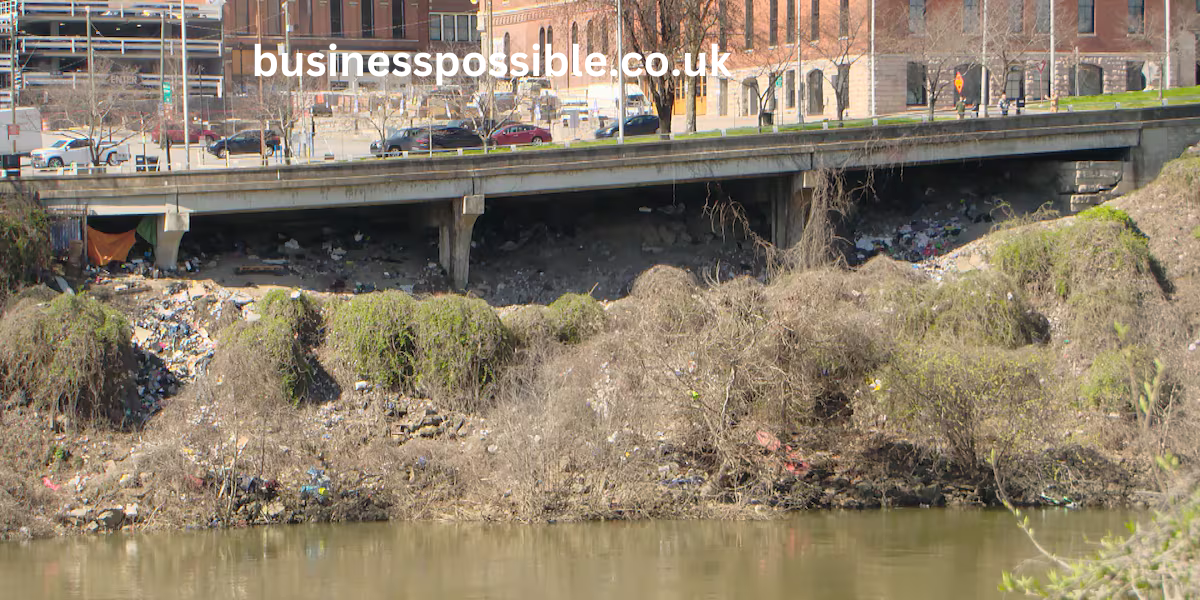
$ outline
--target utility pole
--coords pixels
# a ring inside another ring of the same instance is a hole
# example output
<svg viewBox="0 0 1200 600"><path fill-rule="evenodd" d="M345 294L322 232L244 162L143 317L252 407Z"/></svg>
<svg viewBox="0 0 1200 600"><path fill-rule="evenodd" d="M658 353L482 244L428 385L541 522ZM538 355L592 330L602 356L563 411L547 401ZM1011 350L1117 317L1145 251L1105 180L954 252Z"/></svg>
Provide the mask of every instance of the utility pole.
<svg viewBox="0 0 1200 600"><path fill-rule="evenodd" d="M285 56L291 58L290 34L291 28L290 11L289 9L291 0L283 0L282 6L284 18L284 38ZM303 94L301 89L300 97L298 100L289 94L289 108L284 114L291 121L295 121L294 116L297 109L297 104L303 107ZM285 163L290 164L290 152L291 140L287 139L283 139L283 148L285 156ZM297 67L302 87L303 75L303 70L299 64ZM290 128L284 127L281 121L281 135L287 134ZM289 81L288 89L290 90L291 86Z"/></svg>
<svg viewBox="0 0 1200 600"><path fill-rule="evenodd" d="M1171 4L1170 0L1165 0L1165 49L1164 69L1162 90L1169 88L1171 84ZM1160 90L1160 98L1162 93Z"/></svg>
<svg viewBox="0 0 1200 600"><path fill-rule="evenodd" d="M190 123L188 99L190 94L188 75L187 50L187 29L185 0L180 0L181 14L182 76L183 123L183 134L185 150L185 170L190 170Z"/></svg>
<svg viewBox="0 0 1200 600"><path fill-rule="evenodd" d="M1050 37L1049 58L1048 72L1049 74L1049 93L1052 98L1056 95L1056 71L1055 67L1056 59L1055 53L1056 47L1055 30L1056 26L1055 21L1055 6L1056 0L1049 0Z"/></svg>
<svg viewBox="0 0 1200 600"><path fill-rule="evenodd" d="M96 66L94 60L94 56L92 42L92 32L90 6L86 7L86 30L87 34L86 39L89 87L89 108L92 118L95 118L97 107L95 93ZM97 147L99 139L90 139L90 149L93 166L97 161L98 158ZM96 132L92 130L94 124L89 122L89 135L94 135Z"/></svg>
<svg viewBox="0 0 1200 600"><path fill-rule="evenodd" d="M8 16L8 23L10 30L9 42L10 48L10 120L12 125L16 127L16 116L17 92L16 79L18 72L18 64L16 51L17 5L14 1L10 6L12 11ZM17 153L17 147L16 136L9 135L12 144L11 151L14 157ZM12 159L16 160L17 168L19 174L19 159Z"/></svg>
<svg viewBox="0 0 1200 600"><path fill-rule="evenodd" d="M621 0L617 0L617 27L616 31L617 41L617 50L618 90L618 139L619 143L624 143L626 111L626 96L625 79L623 55L623 13Z"/></svg>
<svg viewBox="0 0 1200 600"><path fill-rule="evenodd" d="M875 39L876 35L875 16L875 0L871 0L870 5L870 58L869 62L870 68L870 74L869 83L870 87L869 102L869 108L870 116L874 117L877 113L876 98L876 60ZM799 5L799 0L797 0L797 5Z"/></svg>
<svg viewBox="0 0 1200 600"><path fill-rule="evenodd" d="M255 77L258 81L259 95L259 111L260 123L262 128L259 132L260 146L260 156L263 166L267 165L265 150L266 146L265 142L267 135L267 125L261 115L265 109L263 85L263 77ZM262 0L257 0L256 28L258 46L261 48L264 22L263 17L263 4ZM228 154L228 148L225 153Z"/></svg>
<svg viewBox="0 0 1200 600"><path fill-rule="evenodd" d="M795 40L797 56L795 84L795 103L797 108L798 118L798 123L803 125L804 121L803 91L806 84L803 74L802 63L802 50L804 42L802 37L801 10L801 0L796 0L795 4L796 10L795 20L796 24ZM722 22L721 27L726 26Z"/></svg>
<svg viewBox="0 0 1200 600"><path fill-rule="evenodd" d="M981 28L982 40L982 52L980 76L981 80L980 85L980 115L985 118L988 116L988 108L989 100L988 87L987 48L988 31L987 26L988 13L987 0L983 0L982 7L982 24Z"/></svg>
<svg viewBox="0 0 1200 600"><path fill-rule="evenodd" d="M169 127L165 117L168 110L164 90L168 82L165 70L166 23L166 12L160 12L160 58L159 71L160 79L159 128L159 142L165 143L166 165L168 171L172 169L171 165Z"/></svg>

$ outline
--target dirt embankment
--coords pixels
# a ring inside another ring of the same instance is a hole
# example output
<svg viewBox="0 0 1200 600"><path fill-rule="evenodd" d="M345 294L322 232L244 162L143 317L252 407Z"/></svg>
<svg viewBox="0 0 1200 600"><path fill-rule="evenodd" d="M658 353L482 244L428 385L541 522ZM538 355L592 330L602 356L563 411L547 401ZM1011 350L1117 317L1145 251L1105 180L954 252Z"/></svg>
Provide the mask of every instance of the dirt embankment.
<svg viewBox="0 0 1200 600"><path fill-rule="evenodd" d="M680 269L656 266L637 278L628 297L609 303L569 294L551 304L493 308L480 300L453 296L414 297L399 291L338 295L278 291L256 298L193 282L118 282L92 290L107 303L26 296L0 321L0 347L41 347L40 354L0 352L4 399L0 437L0 531L9 536L72 531L372 519L545 520L749 516L790 509L996 503L998 486L1017 503L1078 506L1138 503L1166 486L1173 475L1155 462L1189 469L1196 460L1200 319L1200 204L1195 195L1200 158L1172 162L1154 185L1086 214L999 230L948 257L915 265L877 257L856 270L825 268L777 275L768 284L746 277L711 285ZM63 375L105 374L104 381Z"/></svg>

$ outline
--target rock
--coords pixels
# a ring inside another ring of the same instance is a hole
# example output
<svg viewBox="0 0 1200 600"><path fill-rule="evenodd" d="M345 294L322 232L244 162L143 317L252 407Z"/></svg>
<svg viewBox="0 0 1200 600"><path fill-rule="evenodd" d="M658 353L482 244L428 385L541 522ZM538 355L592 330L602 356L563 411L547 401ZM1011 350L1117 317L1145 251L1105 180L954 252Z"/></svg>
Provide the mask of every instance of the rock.
<svg viewBox="0 0 1200 600"><path fill-rule="evenodd" d="M125 514L123 510L114 508L101 511L94 521L109 530L114 530L119 528L125 522Z"/></svg>
<svg viewBox="0 0 1200 600"><path fill-rule="evenodd" d="M139 484L138 477L131 473L126 473L121 475L118 483L120 487L128 489L129 488L137 487Z"/></svg>
<svg viewBox="0 0 1200 600"><path fill-rule="evenodd" d="M277 519L285 512L286 508L281 500L276 500L263 507L263 513L270 519Z"/></svg>
<svg viewBox="0 0 1200 600"><path fill-rule="evenodd" d="M440 415L433 415L424 417L414 429L418 429L432 426L435 427L440 425L445 421L445 417Z"/></svg>
<svg viewBox="0 0 1200 600"><path fill-rule="evenodd" d="M90 521L94 509L91 507L82 507L66 512L60 516L60 521L69 524L78 526Z"/></svg>
<svg viewBox="0 0 1200 600"><path fill-rule="evenodd" d="M355 391L365 391L370 390L371 386L370 382L364 380L362 381L357 381L355 384Z"/></svg>
<svg viewBox="0 0 1200 600"><path fill-rule="evenodd" d="M487 452L490 454L497 454L500 450L498 445L494 444L487 446Z"/></svg>

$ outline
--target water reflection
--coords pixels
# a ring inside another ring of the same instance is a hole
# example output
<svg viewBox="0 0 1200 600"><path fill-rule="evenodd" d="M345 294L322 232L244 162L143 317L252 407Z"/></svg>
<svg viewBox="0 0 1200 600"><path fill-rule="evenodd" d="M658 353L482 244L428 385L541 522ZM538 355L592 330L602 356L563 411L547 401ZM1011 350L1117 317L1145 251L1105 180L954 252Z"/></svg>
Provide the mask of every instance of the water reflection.
<svg viewBox="0 0 1200 600"><path fill-rule="evenodd" d="M232 531L89 537L0 545L0 577L6 598L86 599L279 599L406 598L550 600L743 598L948 599L1000 597L996 587L1001 570L1014 568L1036 552L1004 511L911 510L860 512L814 512L775 522L662 522L532 526L464 524L377 524L279 527ZM1122 531L1131 514L1108 511L1045 511L1031 513L1041 540L1062 554L1077 555L1089 549L1082 537Z"/></svg>

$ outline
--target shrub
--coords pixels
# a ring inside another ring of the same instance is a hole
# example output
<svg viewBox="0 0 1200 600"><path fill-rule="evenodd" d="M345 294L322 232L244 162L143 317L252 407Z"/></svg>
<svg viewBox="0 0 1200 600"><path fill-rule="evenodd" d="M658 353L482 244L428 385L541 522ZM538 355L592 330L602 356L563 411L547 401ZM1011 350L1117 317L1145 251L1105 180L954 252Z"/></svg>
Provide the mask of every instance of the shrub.
<svg viewBox="0 0 1200 600"><path fill-rule="evenodd" d="M35 270L48 265L50 254L49 223L45 213L35 201L23 195L0 195L0 302L12 290L23 282L30 281Z"/></svg>
<svg viewBox="0 0 1200 600"><path fill-rule="evenodd" d="M993 252L990 262L1000 271L1008 275L1020 285L1035 285L1049 280L1058 260L1057 249L1058 233L1040 226L1006 236Z"/></svg>
<svg viewBox="0 0 1200 600"><path fill-rule="evenodd" d="M1197 227L1193 229L1191 233L1192 237L1198 240L1200 240L1200 226L1197 226Z"/></svg>
<svg viewBox="0 0 1200 600"><path fill-rule="evenodd" d="M606 317L603 306L588 294L565 294L547 307L547 313L560 341L568 343L577 343L599 332L604 328Z"/></svg>
<svg viewBox="0 0 1200 600"><path fill-rule="evenodd" d="M30 286L23 288L16 293L9 296L3 305L3 309L0 313L4 312L15 307L24 301L32 301L35 303L47 303L52 301L61 294L55 291L43 284L38 285Z"/></svg>
<svg viewBox="0 0 1200 600"><path fill-rule="evenodd" d="M1156 511L1146 526L1128 525L1131 535L1126 538L1109 536L1104 539L1095 555L1086 559L1069 561L1053 556L1061 567L1042 581L1032 577L1017 577L1005 572L1000 589L1030 596L1048 598L1200 598L1200 580L1196 576L1200 563L1200 488L1195 490L1163 511ZM1034 535L1028 525L1028 516L1019 522L1029 535Z"/></svg>
<svg viewBox="0 0 1200 600"><path fill-rule="evenodd" d="M698 297L699 286L695 276L689 272L679 268L663 265L657 265L649 269L636 278L632 286L630 296L637 300L639 317L642 322L662 329L669 332L684 332L703 326L706 316L700 304Z"/></svg>
<svg viewBox="0 0 1200 600"><path fill-rule="evenodd" d="M352 299L335 307L330 316L326 340L340 360L350 366L360 376L366 377L379 384L397 387L409 381L414 374L415 338L411 323L418 303L410 296L402 292L389 290L356 296Z"/></svg>
<svg viewBox="0 0 1200 600"><path fill-rule="evenodd" d="M314 345L319 342L319 333L321 326L321 317L319 307L309 295L302 292L282 289L276 289L267 293L260 302L263 316L275 317L284 320L292 330L300 334L301 340L305 345Z"/></svg>
<svg viewBox="0 0 1200 600"><path fill-rule="evenodd" d="M414 326L417 344L416 384L435 393L453 398L478 398L479 389L492 378L495 370L507 351L504 328L494 310L484 300L449 295L430 298L419 303L414 313Z"/></svg>
<svg viewBox="0 0 1200 600"><path fill-rule="evenodd" d="M130 326L121 314L91 297L64 294L43 305L29 299L19 303L0 320L0 380L6 395L19 390L40 409L84 419L105 418L118 423L123 417L132 387L130 373L133 363Z"/></svg>
<svg viewBox="0 0 1200 600"><path fill-rule="evenodd" d="M1145 237L1125 223L1119 215L1114 216L1114 208L1056 230L1036 229L1023 231L1009 236L994 250L992 261L997 269L1013 278L1018 284L1031 286L1039 291L1052 292L1065 299L1078 289L1084 288L1100 279L1133 281L1151 273L1149 246Z"/></svg>
<svg viewBox="0 0 1200 600"><path fill-rule="evenodd" d="M544 306L532 305L526 305L517 307L503 315L501 319L509 339L510 344L515 347L527 347L543 345L555 339L557 335L547 315L547 310Z"/></svg>
<svg viewBox="0 0 1200 600"><path fill-rule="evenodd" d="M1042 386L1044 367L1039 356L1031 352L924 344L903 349L895 354L882 379L886 392L887 409L911 431L939 441L961 469L971 471L979 467L986 453L1000 444L1011 443L1018 438L1028 442L1033 437L1028 429L1037 423L1036 410L1047 403L1047 393Z"/></svg>
<svg viewBox="0 0 1200 600"><path fill-rule="evenodd" d="M1130 377L1131 371L1139 384L1152 379L1155 372L1153 351L1143 345L1132 345L1126 348L1110 350L1097 355L1090 367L1081 379L1079 391L1081 397L1090 407L1108 411L1130 411L1134 410Z"/></svg>
<svg viewBox="0 0 1200 600"><path fill-rule="evenodd" d="M219 338L218 353L213 369L224 385L230 385L238 396L269 400L277 399L296 405L302 401L312 380L313 373L297 332L286 319L276 316L264 316L256 322L240 321L224 329Z"/></svg>
<svg viewBox="0 0 1200 600"><path fill-rule="evenodd" d="M1082 220L1095 220L1113 222L1131 229L1135 227L1133 220L1127 212L1123 210L1115 208L1107 204L1100 205L1091 207L1079 213L1076 217Z"/></svg>
<svg viewBox="0 0 1200 600"><path fill-rule="evenodd" d="M1030 343L1040 336L1039 325L1025 301L1021 290L1002 274L988 271L973 271L939 285L926 285L899 290L908 299L899 303L898 316L905 331L918 337L926 335L943 336L976 345L991 345L1015 348Z"/></svg>

